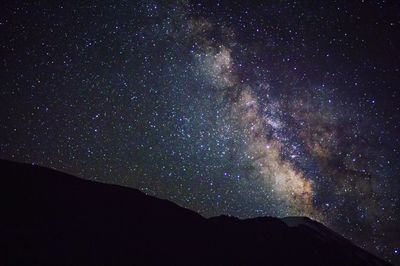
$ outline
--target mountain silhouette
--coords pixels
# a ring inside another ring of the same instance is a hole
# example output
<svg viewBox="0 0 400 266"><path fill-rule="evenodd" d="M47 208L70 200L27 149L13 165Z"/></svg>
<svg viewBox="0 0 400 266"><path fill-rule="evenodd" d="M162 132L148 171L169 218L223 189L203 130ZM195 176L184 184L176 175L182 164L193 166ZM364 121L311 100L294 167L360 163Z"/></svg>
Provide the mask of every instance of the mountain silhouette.
<svg viewBox="0 0 400 266"><path fill-rule="evenodd" d="M321 224L305 217L289 217L281 219L270 217L243 219L226 216L215 217L207 219L196 213L168 201L149 196L135 189L85 180L63 173L37 166L0 160L1 183L0 188L1 215L0 222L0 265L7 265L336 265L392 265L363 250Z"/></svg>

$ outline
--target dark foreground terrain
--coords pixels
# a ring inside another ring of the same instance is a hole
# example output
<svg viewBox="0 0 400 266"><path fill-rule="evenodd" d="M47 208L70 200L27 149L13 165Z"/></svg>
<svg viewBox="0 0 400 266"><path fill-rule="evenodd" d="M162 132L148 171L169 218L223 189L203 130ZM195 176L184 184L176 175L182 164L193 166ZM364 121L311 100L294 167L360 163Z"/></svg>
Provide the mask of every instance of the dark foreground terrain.
<svg viewBox="0 0 400 266"><path fill-rule="evenodd" d="M267 217L242 220L231 217L223 216L206 219L194 212L180 207L171 202L148 196L135 189L93 182L81 179L46 168L0 160L0 265L336 265L391 265L361 249L324 226L307 218L291 217L282 219Z"/></svg>

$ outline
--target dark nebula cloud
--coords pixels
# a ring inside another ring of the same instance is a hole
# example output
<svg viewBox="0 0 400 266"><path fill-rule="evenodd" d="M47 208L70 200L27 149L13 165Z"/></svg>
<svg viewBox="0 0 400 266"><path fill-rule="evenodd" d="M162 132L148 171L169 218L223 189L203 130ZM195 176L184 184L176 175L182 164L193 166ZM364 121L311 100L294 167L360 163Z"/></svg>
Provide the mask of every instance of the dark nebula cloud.
<svg viewBox="0 0 400 266"><path fill-rule="evenodd" d="M10 4L2 8L0 20L1 38L1 99L0 158L44 165L89 179L135 187L149 194L169 199L208 216L227 214L241 217L305 215L322 222L371 252L399 264L400 235L399 224L400 214L399 113L400 58L399 51L400 5L396 2L317 2L312 4L284 1L259 4L216 1L211 4L189 2L151 1L140 3L111 1L107 3L80 3L46 4L42 2Z"/></svg>

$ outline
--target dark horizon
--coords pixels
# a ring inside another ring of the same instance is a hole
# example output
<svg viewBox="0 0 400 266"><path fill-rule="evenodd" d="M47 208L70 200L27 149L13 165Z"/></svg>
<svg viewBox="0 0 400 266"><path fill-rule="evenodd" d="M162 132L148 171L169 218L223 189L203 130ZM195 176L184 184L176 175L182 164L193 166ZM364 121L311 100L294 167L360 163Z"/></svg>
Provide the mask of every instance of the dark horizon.
<svg viewBox="0 0 400 266"><path fill-rule="evenodd" d="M83 179L43 167L0 160L0 171L2 175L0 190L0 207L3 217L0 223L0 231L3 245L0 254L0 262L5 265L183 265L276 265L375 266L388 266L392 265L356 246L348 240L321 224L306 217L290 217L279 219L275 217L263 217L244 219L228 216L205 218L191 210L183 208L170 201L156 198L145 194L136 189Z"/></svg>

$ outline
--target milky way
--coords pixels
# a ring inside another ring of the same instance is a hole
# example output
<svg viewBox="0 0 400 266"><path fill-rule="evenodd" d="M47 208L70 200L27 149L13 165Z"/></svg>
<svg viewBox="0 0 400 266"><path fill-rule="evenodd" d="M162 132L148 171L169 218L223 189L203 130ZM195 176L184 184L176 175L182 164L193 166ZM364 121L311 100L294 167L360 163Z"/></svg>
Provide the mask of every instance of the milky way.
<svg viewBox="0 0 400 266"><path fill-rule="evenodd" d="M184 1L132 3L112 1L106 4L97 3L75 4L15 3L3 8L0 19L1 39L1 103L0 158L43 165L89 179L138 188L146 193L171 200L206 216L226 214L240 217L306 215L323 223L370 251L399 264L400 240L400 214L399 113L400 57L399 4L394 2L358 3L300 3L287 1L265 4L218 2L209 5Z"/></svg>
<svg viewBox="0 0 400 266"><path fill-rule="evenodd" d="M312 185L310 180L306 180L303 175L296 170L290 161L286 161L282 159L282 144L277 137L269 137L280 124L276 122L274 117L265 116L259 106L258 100L251 87L239 82L235 72L230 49L220 44L217 48L209 47L204 47L205 55L196 54L195 57L205 58L200 63L201 68L210 78L215 84L217 89L221 89L228 94L232 91L238 95L227 104L228 108L228 116L235 121L240 131L246 138L242 152L251 160L251 164L254 169L254 173L262 178L266 186L271 187L271 194L284 200L290 208L300 209L299 214L311 215L310 208L312 208ZM270 109L270 103L267 103L266 110Z"/></svg>

